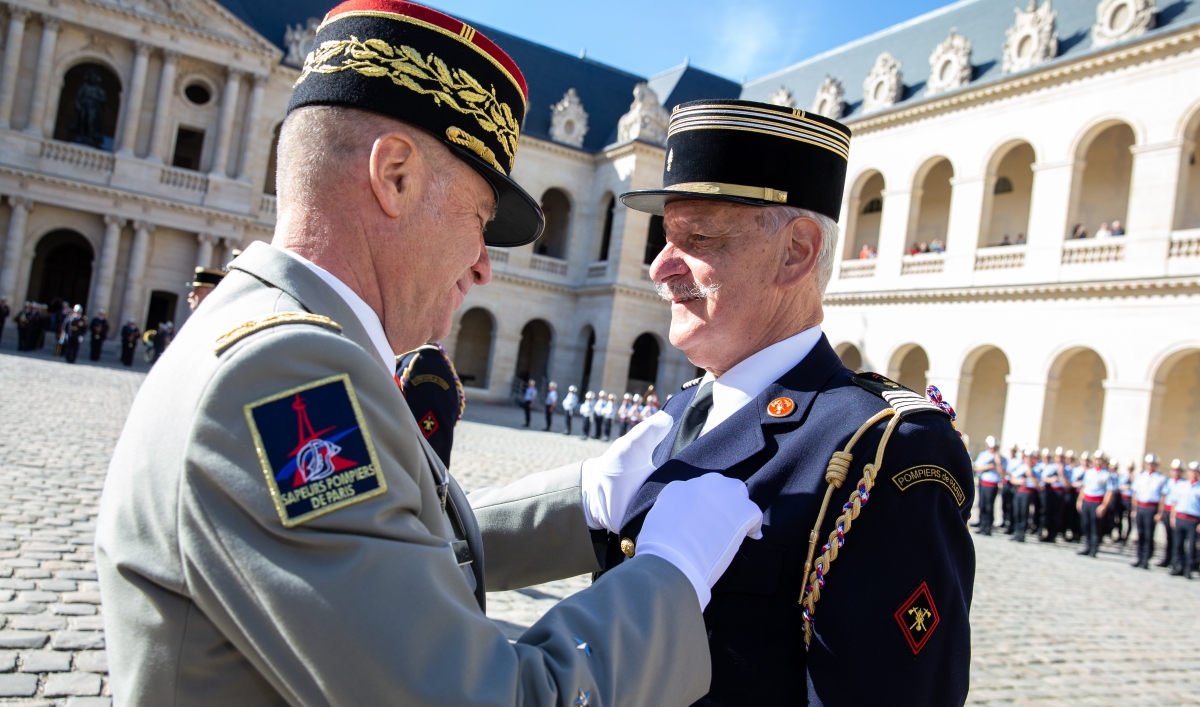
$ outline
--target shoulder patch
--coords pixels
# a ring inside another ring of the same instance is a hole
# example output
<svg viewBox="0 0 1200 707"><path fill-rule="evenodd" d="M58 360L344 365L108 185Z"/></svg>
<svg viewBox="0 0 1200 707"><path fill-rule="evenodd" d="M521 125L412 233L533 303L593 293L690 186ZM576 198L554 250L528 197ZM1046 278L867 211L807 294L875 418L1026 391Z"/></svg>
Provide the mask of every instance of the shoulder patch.
<svg viewBox="0 0 1200 707"><path fill-rule="evenodd" d="M917 657L941 621L930 590L923 580L909 598L894 612L894 617L913 655Z"/></svg>
<svg viewBox="0 0 1200 707"><path fill-rule="evenodd" d="M943 468L935 465L919 465L904 470L892 476L892 481L902 493L917 484L923 482L933 482L941 484L949 490L957 505L961 507L965 501L965 495L959 483L950 472Z"/></svg>
<svg viewBox="0 0 1200 707"><path fill-rule="evenodd" d="M327 317L306 312L291 311L289 312L280 312L250 320L239 325L216 339L214 348L216 355L220 355L242 339L257 332L280 325L297 323L315 325L323 327L338 334L342 333L342 327Z"/></svg>
<svg viewBox="0 0 1200 707"><path fill-rule="evenodd" d="M879 374L871 372L863 372L852 375L852 380L857 386L882 398L903 418L919 412L935 412L949 417L946 412L922 395L904 387L897 383Z"/></svg>
<svg viewBox="0 0 1200 707"><path fill-rule="evenodd" d="M244 410L273 502L284 527L292 527L335 510L385 493L386 483L349 376L342 374L309 383L248 404Z"/></svg>
<svg viewBox="0 0 1200 707"><path fill-rule="evenodd" d="M681 386L681 391L686 390L699 384L703 379L703 377L699 377L684 383Z"/></svg>

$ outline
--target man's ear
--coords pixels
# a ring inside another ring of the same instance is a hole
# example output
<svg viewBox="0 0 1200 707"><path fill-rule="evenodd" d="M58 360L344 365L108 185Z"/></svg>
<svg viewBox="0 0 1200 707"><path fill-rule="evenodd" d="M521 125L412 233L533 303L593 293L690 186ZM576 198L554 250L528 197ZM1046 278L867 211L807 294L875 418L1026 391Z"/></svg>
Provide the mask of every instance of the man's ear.
<svg viewBox="0 0 1200 707"><path fill-rule="evenodd" d="M780 269L778 284L785 289L796 285L814 272L822 245L823 237L819 224L811 218L801 217L791 221L785 229L785 236L789 239L785 245L785 257Z"/></svg>
<svg viewBox="0 0 1200 707"><path fill-rule="evenodd" d="M376 139L372 147L369 162L370 180L372 189L383 212L391 218L396 218L405 212L406 204L412 197L413 191L411 181L415 167L417 148L411 136L401 132L390 132Z"/></svg>

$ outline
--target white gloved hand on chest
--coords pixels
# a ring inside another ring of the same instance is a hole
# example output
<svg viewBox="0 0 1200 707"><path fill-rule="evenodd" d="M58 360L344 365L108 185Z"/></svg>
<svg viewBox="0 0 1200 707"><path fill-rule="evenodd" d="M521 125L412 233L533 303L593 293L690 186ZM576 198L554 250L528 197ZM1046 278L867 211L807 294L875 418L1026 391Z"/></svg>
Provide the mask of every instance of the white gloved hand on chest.
<svg viewBox="0 0 1200 707"><path fill-rule="evenodd" d="M652 457L654 450L672 429L673 420L666 412L660 411L637 425L625 435L616 440L601 456L583 461L581 479L583 506L588 525L592 530L606 529L614 533L619 532L626 513L638 491L655 469Z"/></svg>

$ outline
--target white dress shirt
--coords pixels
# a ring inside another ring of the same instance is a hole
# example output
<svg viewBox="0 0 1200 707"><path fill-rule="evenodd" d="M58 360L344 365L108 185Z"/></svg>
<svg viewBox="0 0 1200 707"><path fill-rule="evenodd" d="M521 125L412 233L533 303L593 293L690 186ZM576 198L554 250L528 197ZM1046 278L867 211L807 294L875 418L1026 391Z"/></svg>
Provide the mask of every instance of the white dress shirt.
<svg viewBox="0 0 1200 707"><path fill-rule="evenodd" d="M716 379L711 372L705 375L699 385L713 382L713 404L701 433L702 437L749 403L767 387L801 362L811 351L823 335L820 326L814 326L757 352L737 364Z"/></svg>
<svg viewBox="0 0 1200 707"><path fill-rule="evenodd" d="M394 374L396 356L388 341L383 327L378 316L365 301L343 282L331 273L294 252L280 248L280 250L305 265L335 291L346 303L356 315L378 352L383 362L391 367L390 373Z"/></svg>

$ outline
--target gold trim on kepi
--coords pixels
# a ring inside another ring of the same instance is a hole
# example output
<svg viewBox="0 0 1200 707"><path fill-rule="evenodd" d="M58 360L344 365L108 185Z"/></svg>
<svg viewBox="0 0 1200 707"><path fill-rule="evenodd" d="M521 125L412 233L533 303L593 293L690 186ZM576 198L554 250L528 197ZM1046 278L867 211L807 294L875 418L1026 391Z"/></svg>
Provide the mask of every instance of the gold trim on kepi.
<svg viewBox="0 0 1200 707"><path fill-rule="evenodd" d="M496 197L495 218L484 228L484 240L488 246L513 247L535 242L545 228L544 217L536 200L511 178L519 144L520 131L527 111L528 89L524 78L514 61L482 33L451 16L414 3L397 0L347 0L329 12L319 28L289 101L288 112L312 106L341 106L381 114L428 132L488 181Z"/></svg>
<svg viewBox="0 0 1200 707"><path fill-rule="evenodd" d="M661 188L621 194L622 203L632 209L662 216L667 203L684 200L706 200L729 201L758 206L792 206L839 220L847 167L851 133L847 127L835 121L797 109L738 100L713 99L680 104L673 109L667 134L667 158Z"/></svg>
<svg viewBox="0 0 1200 707"><path fill-rule="evenodd" d="M218 270L196 266L194 273L193 281L191 284L194 289L203 288L212 288L219 284L226 274L223 270Z"/></svg>

